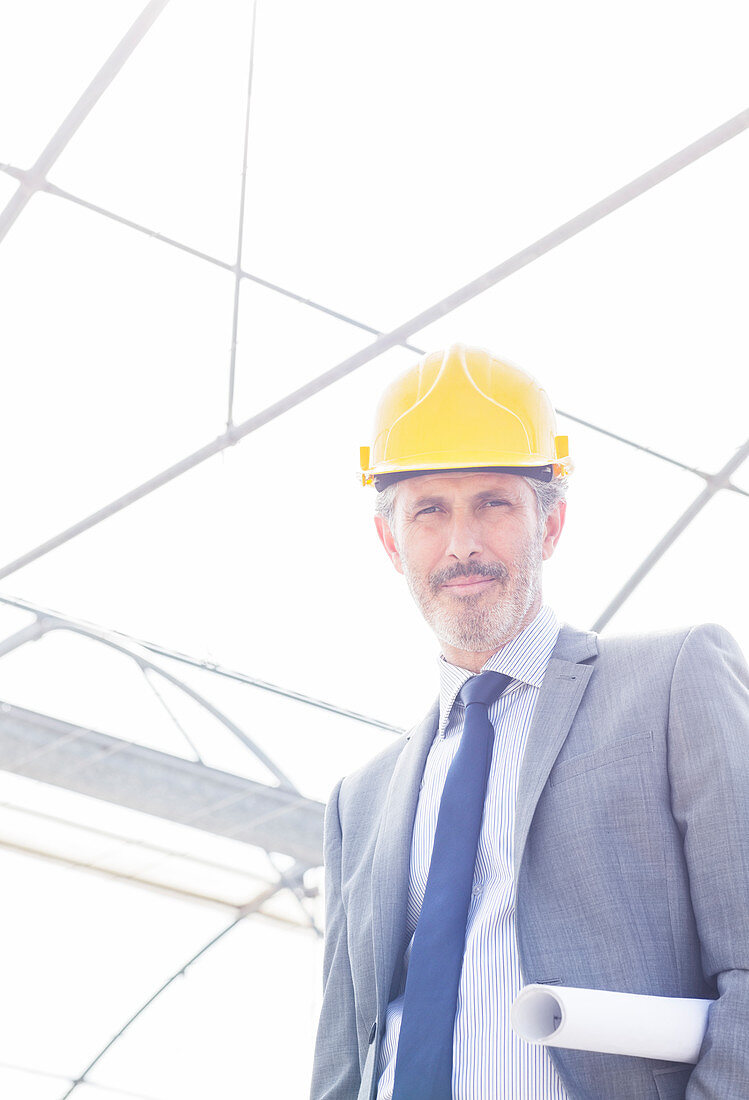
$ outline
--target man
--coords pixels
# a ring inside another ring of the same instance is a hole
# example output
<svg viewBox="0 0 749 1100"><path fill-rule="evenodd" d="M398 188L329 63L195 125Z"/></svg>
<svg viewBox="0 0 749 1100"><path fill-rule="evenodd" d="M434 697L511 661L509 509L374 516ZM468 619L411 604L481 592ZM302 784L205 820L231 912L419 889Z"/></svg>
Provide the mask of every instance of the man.
<svg viewBox="0 0 749 1100"><path fill-rule="evenodd" d="M559 626L541 596L541 563L554 552L565 518L564 486L570 467L565 437L556 436L552 406L532 378L480 351L457 346L425 358L387 390L379 406L374 447L361 453L365 479L378 488L377 529L381 542L441 644L439 702L417 728L335 789L326 816L327 920L325 987L312 1089L313 1100L645 1100L738 1100L749 1095L749 675L733 640L717 626L616 640ZM513 1035L508 1010L520 987L532 981L673 997L715 998L697 1066L532 1046Z"/></svg>

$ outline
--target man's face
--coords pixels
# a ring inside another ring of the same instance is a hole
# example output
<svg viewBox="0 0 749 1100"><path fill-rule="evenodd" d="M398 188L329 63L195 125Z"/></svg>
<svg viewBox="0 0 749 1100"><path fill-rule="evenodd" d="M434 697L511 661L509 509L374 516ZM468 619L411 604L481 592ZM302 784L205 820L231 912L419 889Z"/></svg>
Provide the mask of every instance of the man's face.
<svg viewBox="0 0 749 1100"><path fill-rule="evenodd" d="M397 570L404 574L417 605L446 650L475 653L492 653L523 629L535 616L541 603L541 563L552 551L561 530L562 516L554 513L548 524L539 524L535 494L523 478L512 474L447 472L404 480L398 486L392 530L380 519L377 524L380 536Z"/></svg>

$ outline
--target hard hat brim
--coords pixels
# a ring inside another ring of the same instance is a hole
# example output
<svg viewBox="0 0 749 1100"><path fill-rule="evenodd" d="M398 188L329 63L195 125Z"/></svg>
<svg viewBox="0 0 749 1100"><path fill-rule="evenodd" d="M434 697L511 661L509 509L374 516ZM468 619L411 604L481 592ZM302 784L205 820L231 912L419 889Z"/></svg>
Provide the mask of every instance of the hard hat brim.
<svg viewBox="0 0 749 1100"><path fill-rule="evenodd" d="M371 480L377 491L381 492L389 486L405 479L442 473L505 473L532 478L544 482L550 482L554 476L554 469L552 464L546 464L542 466L500 466L435 468L376 474L372 475Z"/></svg>

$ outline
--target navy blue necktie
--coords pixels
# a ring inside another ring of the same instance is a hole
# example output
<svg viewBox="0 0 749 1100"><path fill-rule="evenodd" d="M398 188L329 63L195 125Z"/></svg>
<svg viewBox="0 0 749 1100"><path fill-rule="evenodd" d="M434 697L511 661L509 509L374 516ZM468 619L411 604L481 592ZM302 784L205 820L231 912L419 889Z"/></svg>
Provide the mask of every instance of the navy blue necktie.
<svg viewBox="0 0 749 1100"><path fill-rule="evenodd" d="M439 810L425 894L411 948L396 1061L393 1100L451 1100L453 1034L467 920L487 782L492 756L494 731L488 716L488 707L500 695L512 678L489 670L466 681L457 697L467 706L461 743L446 778Z"/></svg>

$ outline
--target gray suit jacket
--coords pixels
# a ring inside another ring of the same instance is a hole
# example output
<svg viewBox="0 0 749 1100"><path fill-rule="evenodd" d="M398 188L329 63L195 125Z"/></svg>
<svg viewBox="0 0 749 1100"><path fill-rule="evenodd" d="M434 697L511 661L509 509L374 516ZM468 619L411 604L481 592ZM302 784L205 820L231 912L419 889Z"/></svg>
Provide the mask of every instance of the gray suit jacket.
<svg viewBox="0 0 749 1100"><path fill-rule="evenodd" d="M572 1100L738 1100L749 1097L749 673L733 638L719 627L707 626L656 636L609 639L563 627L541 689L522 767L516 807L515 859L519 953L524 980L668 996L717 997L697 1067L561 1049L550 1052ZM327 918L324 994L312 1086L312 1100L372 1100L386 1005L401 983L411 835L421 776L437 723L436 706L415 729L336 787L326 814Z"/></svg>

